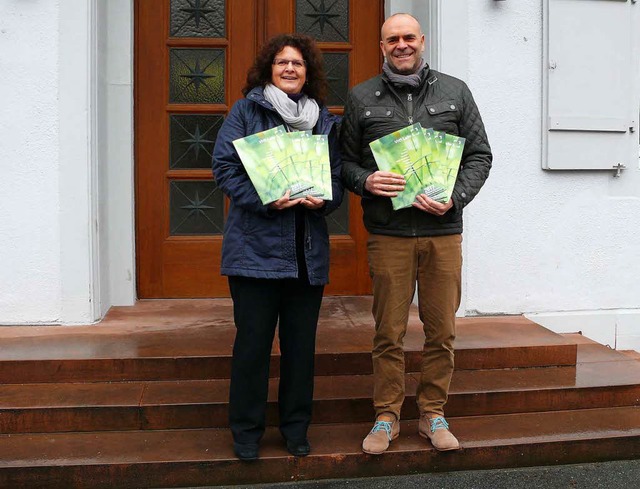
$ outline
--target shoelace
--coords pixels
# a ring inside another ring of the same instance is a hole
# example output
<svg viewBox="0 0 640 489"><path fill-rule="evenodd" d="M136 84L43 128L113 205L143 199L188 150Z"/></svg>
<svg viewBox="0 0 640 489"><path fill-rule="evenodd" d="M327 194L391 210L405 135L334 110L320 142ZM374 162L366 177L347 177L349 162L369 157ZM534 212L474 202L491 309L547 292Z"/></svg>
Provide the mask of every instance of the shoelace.
<svg viewBox="0 0 640 489"><path fill-rule="evenodd" d="M372 427L371 433L375 433L380 431L384 431L386 432L389 439L391 441L392 422L382 421L376 421L373 428Z"/></svg>
<svg viewBox="0 0 640 489"><path fill-rule="evenodd" d="M437 417L435 418L429 419L431 432L435 432L436 429L449 429L449 425L445 419L444 417Z"/></svg>

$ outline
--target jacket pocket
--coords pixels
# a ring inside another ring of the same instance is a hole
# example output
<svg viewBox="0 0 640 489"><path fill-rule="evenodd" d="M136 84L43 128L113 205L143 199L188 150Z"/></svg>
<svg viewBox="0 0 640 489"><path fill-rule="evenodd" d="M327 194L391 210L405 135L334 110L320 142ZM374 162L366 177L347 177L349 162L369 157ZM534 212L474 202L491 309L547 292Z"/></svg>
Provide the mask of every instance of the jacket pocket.
<svg viewBox="0 0 640 489"><path fill-rule="evenodd" d="M427 113L429 117L431 125L435 130L444 131L450 134L459 135L458 124L460 117L460 109L456 101L452 100L446 100L431 104L425 104Z"/></svg>
<svg viewBox="0 0 640 489"><path fill-rule="evenodd" d="M365 120L372 120L389 119L394 117L395 107L391 106L365 106L364 108L363 115Z"/></svg>
<svg viewBox="0 0 640 489"><path fill-rule="evenodd" d="M364 129L363 134L363 140L368 141L372 141L403 127L398 125L397 117L393 117L398 109L392 106L365 106L362 115L362 124Z"/></svg>

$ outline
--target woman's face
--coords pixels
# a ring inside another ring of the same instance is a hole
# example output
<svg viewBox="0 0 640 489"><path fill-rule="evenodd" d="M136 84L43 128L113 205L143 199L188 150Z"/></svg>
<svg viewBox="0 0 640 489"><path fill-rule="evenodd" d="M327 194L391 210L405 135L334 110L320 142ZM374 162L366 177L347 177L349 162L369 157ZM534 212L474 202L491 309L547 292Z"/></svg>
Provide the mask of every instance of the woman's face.
<svg viewBox="0 0 640 489"><path fill-rule="evenodd" d="M275 54L272 66L272 84L287 94L297 94L301 92L306 80L306 65L301 52L296 48L289 46L285 46L282 50Z"/></svg>

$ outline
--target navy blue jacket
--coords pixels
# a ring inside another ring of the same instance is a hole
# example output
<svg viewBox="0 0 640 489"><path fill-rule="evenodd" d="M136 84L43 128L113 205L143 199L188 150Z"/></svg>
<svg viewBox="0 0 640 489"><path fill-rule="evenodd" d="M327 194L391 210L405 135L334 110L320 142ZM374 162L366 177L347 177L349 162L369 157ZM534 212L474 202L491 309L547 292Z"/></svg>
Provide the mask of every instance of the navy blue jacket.
<svg viewBox="0 0 640 489"><path fill-rule="evenodd" d="M225 224L221 273L225 275L273 279L298 278L295 237L295 207L282 210L273 210L262 203L244 168L232 142L237 139L281 125L286 125L279 114L264 97L262 87L257 87L250 91L245 98L235 103L218 133L213 155L213 172L218 186L230 199L230 207ZM333 200L326 202L324 207L318 210L305 212L304 256L310 285L322 285L328 283L329 259L329 237L324 216L338 208L342 200L343 188L340 178L341 160L338 148L337 127L338 117L329 113L326 107L322 107L313 134L328 134L331 167Z"/></svg>

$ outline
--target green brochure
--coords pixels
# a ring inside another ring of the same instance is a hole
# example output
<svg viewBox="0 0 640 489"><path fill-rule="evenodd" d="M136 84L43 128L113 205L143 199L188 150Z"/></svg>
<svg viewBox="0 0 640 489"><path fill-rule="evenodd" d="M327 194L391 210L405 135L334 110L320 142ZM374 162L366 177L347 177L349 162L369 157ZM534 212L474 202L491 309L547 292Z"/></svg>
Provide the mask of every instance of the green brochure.
<svg viewBox="0 0 640 489"><path fill-rule="evenodd" d="M280 198L290 189L290 198L298 198L307 195L315 195L327 199L323 179L323 171L327 171L330 183L330 167L328 157L328 146L326 137L319 143L310 143L318 136L312 136L310 131L287 132L282 125L277 127L233 141L243 165L263 204L268 204ZM317 144L321 148L314 148ZM326 155L326 161L322 159ZM329 189L329 199L331 194Z"/></svg>
<svg viewBox="0 0 640 489"><path fill-rule="evenodd" d="M446 134L445 143L447 147L447 157L445 169L446 188L447 190L446 195L443 201L444 203L448 202L451 197L458 173L466 140L462 137Z"/></svg>
<svg viewBox="0 0 640 489"><path fill-rule="evenodd" d="M314 196L320 197L324 200L332 200L332 187L330 161L328 143L328 137L325 135L312 135L309 133L299 140L302 142L300 160L304 162L304 166L299 169L301 173L309 176L310 181L314 183L314 187L309 193Z"/></svg>
<svg viewBox="0 0 640 489"><path fill-rule="evenodd" d="M456 180L465 143L465 139L460 137L429 129L424 129L425 135L432 149L431 155L428 159L429 163L423 176L423 181L425 185L423 192L431 198L442 203L448 202L451 197Z"/></svg>
<svg viewBox="0 0 640 489"><path fill-rule="evenodd" d="M324 197L324 191L321 185L321 175L318 171L314 173L318 164L317 157L314 151L314 137L311 131L297 131L286 133L292 146L291 157L298 176L301 190L297 192L291 191L291 199L311 195L317 197Z"/></svg>
<svg viewBox="0 0 640 489"><path fill-rule="evenodd" d="M404 128L387 135L370 143L370 147L379 169L383 171L389 171L404 176L406 181L405 188L399 195L391 199L394 210L410 207L415 200L417 194L422 192L425 185L423 181L424 167L428 165L427 156L430 152L430 147L420 124L418 123Z"/></svg>

